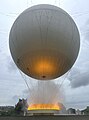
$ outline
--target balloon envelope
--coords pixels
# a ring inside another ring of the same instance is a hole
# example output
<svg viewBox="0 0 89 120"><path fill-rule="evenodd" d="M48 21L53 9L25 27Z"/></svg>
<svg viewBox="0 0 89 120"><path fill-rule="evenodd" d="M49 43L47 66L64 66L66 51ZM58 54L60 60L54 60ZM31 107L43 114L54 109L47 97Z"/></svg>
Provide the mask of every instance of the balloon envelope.
<svg viewBox="0 0 89 120"><path fill-rule="evenodd" d="M46 80L50 80L59 77L67 72L73 65L78 55L80 44L80 39L78 30L72 18L63 10L55 6L51 5L38 5L31 7L26 10L21 14L19 16L14 23L11 29L9 39L9 43L11 54L15 62L19 69L29 76L35 78L35 79Z"/></svg>

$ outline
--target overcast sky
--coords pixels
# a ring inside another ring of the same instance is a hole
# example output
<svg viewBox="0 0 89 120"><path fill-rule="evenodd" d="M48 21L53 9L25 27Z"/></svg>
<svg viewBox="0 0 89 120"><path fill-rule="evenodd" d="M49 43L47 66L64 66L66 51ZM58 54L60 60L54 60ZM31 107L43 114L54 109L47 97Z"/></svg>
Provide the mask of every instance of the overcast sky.
<svg viewBox="0 0 89 120"><path fill-rule="evenodd" d="M8 42L9 40L9 33L12 25L15 20L22 11L31 6L42 3L48 4L47 3L59 6L72 16L72 17L77 25L80 33L81 43L80 51L79 54L78 58L76 62L68 74L64 76L66 78L62 84L63 79L61 81L59 77L57 80L54 81L54 82L62 85L63 93L65 93L65 106L68 107L72 107L82 109L89 105L89 1L87 0L82 1L80 0L45 0L45 2L42 2L42 0L4 0L0 1L0 105L15 105L18 100L18 98L27 97L26 94L27 87L19 71L14 64L10 54ZM29 86L34 85L32 84L36 81L31 78L29 78L29 81L26 77L28 84L29 82Z"/></svg>

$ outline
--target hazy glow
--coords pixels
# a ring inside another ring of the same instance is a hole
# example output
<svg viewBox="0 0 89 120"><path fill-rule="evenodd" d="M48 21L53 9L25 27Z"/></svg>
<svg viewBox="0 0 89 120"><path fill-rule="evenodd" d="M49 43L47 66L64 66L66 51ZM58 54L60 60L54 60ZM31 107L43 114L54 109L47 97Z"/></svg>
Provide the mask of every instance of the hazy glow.
<svg viewBox="0 0 89 120"><path fill-rule="evenodd" d="M29 104L28 110L61 110L61 106L57 104L31 104L30 106Z"/></svg>
<svg viewBox="0 0 89 120"><path fill-rule="evenodd" d="M54 70L54 66L51 62L50 60L50 62L46 60L45 61L41 61L37 63L35 69L36 73L41 74L43 74L43 76L47 77L45 76L48 72L49 74L54 72L55 68Z"/></svg>

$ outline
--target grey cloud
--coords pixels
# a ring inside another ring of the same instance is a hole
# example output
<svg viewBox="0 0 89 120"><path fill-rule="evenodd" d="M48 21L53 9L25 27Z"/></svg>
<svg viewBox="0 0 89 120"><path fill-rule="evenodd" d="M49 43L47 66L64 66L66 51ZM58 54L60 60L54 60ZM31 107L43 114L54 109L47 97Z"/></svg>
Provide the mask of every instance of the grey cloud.
<svg viewBox="0 0 89 120"><path fill-rule="evenodd" d="M77 68L72 68L68 76L68 79L71 81L73 81L71 80L80 74L80 70Z"/></svg>
<svg viewBox="0 0 89 120"><path fill-rule="evenodd" d="M82 86L86 86L89 85L89 73L85 73L81 74L74 78L70 83L72 88L77 88Z"/></svg>
<svg viewBox="0 0 89 120"><path fill-rule="evenodd" d="M81 70L85 68L80 69L76 68L73 68L73 69L70 73L68 77L68 78L70 82L71 87L73 88L77 88L82 86L86 86L89 85L89 72L88 74L89 69L86 69L86 72L84 72ZM87 64L86 63L86 65L87 65ZM82 65L82 67L83 67L83 66Z"/></svg>

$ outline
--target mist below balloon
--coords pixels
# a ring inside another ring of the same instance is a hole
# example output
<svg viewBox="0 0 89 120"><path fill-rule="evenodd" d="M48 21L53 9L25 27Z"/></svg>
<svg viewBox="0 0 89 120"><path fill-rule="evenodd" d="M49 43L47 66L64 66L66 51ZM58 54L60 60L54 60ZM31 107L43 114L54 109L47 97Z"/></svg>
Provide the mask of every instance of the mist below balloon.
<svg viewBox="0 0 89 120"><path fill-rule="evenodd" d="M28 104L36 104L40 103L45 104L51 103L54 104L59 103L63 103L64 101L64 94L63 87L60 87L60 84L53 81L39 81L39 80L35 82L34 81L30 83L30 84L27 100L28 100Z"/></svg>

